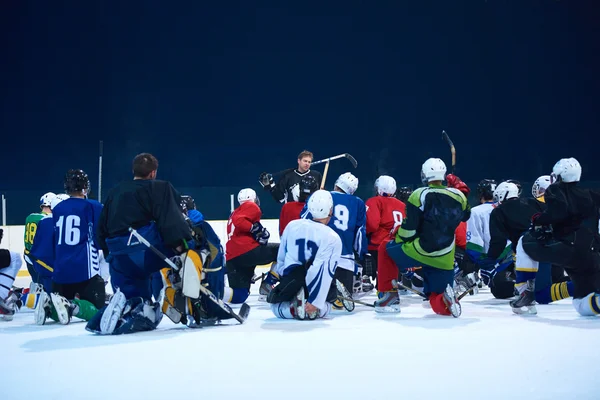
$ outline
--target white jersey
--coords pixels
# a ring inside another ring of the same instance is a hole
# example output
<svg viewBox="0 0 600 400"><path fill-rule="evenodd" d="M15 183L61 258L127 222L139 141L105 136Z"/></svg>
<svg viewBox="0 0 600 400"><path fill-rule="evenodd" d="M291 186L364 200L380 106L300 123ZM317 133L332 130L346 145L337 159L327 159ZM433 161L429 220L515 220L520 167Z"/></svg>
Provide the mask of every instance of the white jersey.
<svg viewBox="0 0 600 400"><path fill-rule="evenodd" d="M322 311L326 307L325 303L342 251L342 243L340 237L329 227L321 223L306 219L298 219L290 222L286 227L281 238L275 271L280 276L286 275L293 266L303 265L312 259L312 263L308 269L306 277L306 284L308 291L307 301Z"/></svg>
<svg viewBox="0 0 600 400"><path fill-rule="evenodd" d="M467 249L478 253L487 254L489 247L491 238L489 226L491 212L496 206L494 203L488 202L479 205L472 208L470 217L467 223L467 231L466 235L467 243Z"/></svg>

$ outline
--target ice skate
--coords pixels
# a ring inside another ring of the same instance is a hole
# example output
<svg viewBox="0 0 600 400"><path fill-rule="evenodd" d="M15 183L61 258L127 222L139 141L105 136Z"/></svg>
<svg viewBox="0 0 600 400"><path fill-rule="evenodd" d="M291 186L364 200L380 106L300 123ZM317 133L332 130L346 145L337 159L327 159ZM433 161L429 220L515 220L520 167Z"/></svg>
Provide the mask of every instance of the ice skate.
<svg viewBox="0 0 600 400"><path fill-rule="evenodd" d="M36 325L44 325L48 316L50 315L50 296L44 291L42 291L39 296L38 302L34 311L34 317Z"/></svg>
<svg viewBox="0 0 600 400"><path fill-rule="evenodd" d="M453 317L457 318L462 314L462 309L455 292L453 288L448 284L443 294L444 303L450 312Z"/></svg>
<svg viewBox="0 0 600 400"><path fill-rule="evenodd" d="M374 304L374 308L376 312L381 313L400 313L400 300L399 295L397 291L392 291L388 292L382 292L378 293L378 300Z"/></svg>
<svg viewBox="0 0 600 400"><path fill-rule="evenodd" d="M55 309L60 323L64 325L69 324L73 314L76 305L72 303L64 297L56 293L52 293L50 296L51 302Z"/></svg>
<svg viewBox="0 0 600 400"><path fill-rule="evenodd" d="M0 298L0 315L2 318L2 320L8 321L12 320L16 310L15 309L10 300L10 293L6 300Z"/></svg>
<svg viewBox="0 0 600 400"><path fill-rule="evenodd" d="M362 275L359 281L360 288L359 293L360 294L365 295L372 291L375 288L371 280L370 276L364 275Z"/></svg>
<svg viewBox="0 0 600 400"><path fill-rule="evenodd" d="M353 311L355 307L355 303L349 300L342 299L344 298L348 299L352 299L352 295L340 281L337 278L335 282L338 295L338 300L341 301L343 308L347 310L349 312Z"/></svg>
<svg viewBox="0 0 600 400"><path fill-rule="evenodd" d="M306 301L304 288L301 288L297 294L294 298L291 303L291 310L292 316L297 319L302 320L306 319L306 314L305 305Z"/></svg>
<svg viewBox="0 0 600 400"><path fill-rule="evenodd" d="M519 315L528 314L534 315L537 314L537 310L535 306L537 304L535 300L535 280L528 280L525 284L515 285L515 289L518 293L518 297L510 301L510 305L514 313Z"/></svg>
<svg viewBox="0 0 600 400"><path fill-rule="evenodd" d="M118 288L105 309L100 322L100 328L101 334L112 334L114 331L118 322L122 315L124 308L126 304L126 299L124 294Z"/></svg>
<svg viewBox="0 0 600 400"><path fill-rule="evenodd" d="M265 302L270 292L272 291L273 287L274 286L269 283L268 283L266 279L264 274L261 278L262 280L261 284L259 288L259 294L258 301Z"/></svg>
<svg viewBox="0 0 600 400"><path fill-rule="evenodd" d="M475 273L464 274L462 270L456 274L455 279L454 288L455 292L463 293L464 292L469 291L469 295L473 295L479 293L479 288L477 284Z"/></svg>

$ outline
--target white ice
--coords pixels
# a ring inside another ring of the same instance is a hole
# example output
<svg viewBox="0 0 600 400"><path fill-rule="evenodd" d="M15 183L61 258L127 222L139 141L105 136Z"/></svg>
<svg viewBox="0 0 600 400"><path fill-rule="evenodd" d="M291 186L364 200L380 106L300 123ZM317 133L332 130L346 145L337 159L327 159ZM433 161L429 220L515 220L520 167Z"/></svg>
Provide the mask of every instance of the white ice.
<svg viewBox="0 0 600 400"><path fill-rule="evenodd" d="M462 300L463 315L457 319L433 315L416 296L403 297L402 313L392 315L375 314L372 309L359 305L354 312L335 311L330 319L314 321L277 320L265 304L258 302L256 293L248 300L253 309L244 325L230 324L200 329L191 329L173 324L165 317L157 331L119 336L97 336L86 332L82 320L63 326L50 321L44 326L34 326L32 311L24 309L10 322L0 321L0 340L3 356L0 399L126 399L130 400L209 399L345 399L528 399L600 399L598 334L600 319L577 316L569 300L538 307L538 316L523 317L512 314L506 301L496 300L484 291ZM374 295L363 300L374 301Z"/></svg>

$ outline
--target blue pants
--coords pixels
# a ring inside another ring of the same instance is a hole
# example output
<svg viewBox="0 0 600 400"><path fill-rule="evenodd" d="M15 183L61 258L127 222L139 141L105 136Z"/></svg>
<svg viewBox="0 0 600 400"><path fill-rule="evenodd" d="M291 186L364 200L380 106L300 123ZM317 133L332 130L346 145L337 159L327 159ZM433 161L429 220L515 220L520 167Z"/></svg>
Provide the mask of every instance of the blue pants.
<svg viewBox="0 0 600 400"><path fill-rule="evenodd" d="M408 268L422 267L418 274L422 276L424 283L424 293L427 297L432 293L443 293L448 285L452 286L454 281L454 269L445 270L428 265L405 254L402 248L402 243L396 243L392 241L388 243L386 247L388 254L394 261L398 267L400 272L405 273Z"/></svg>
<svg viewBox="0 0 600 400"><path fill-rule="evenodd" d="M118 287L126 298L141 297L147 300L152 300L153 293L156 301L162 287L162 281L158 282L160 275L158 271L168 266L164 261L152 252L149 248L133 239L134 244L127 246L129 235L106 239L110 255L109 261L110 265L111 283L115 291ZM163 244L154 225L138 229L138 233L143 236L168 258L175 254Z"/></svg>

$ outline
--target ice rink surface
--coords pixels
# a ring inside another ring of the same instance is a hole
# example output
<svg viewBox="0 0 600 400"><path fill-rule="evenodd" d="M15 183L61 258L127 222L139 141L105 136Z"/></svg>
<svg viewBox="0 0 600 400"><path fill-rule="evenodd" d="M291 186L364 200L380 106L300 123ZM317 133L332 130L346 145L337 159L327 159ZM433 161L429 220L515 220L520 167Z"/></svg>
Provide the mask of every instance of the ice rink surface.
<svg viewBox="0 0 600 400"><path fill-rule="evenodd" d="M529 399L600 399L600 351L599 346L600 318L587 318L577 315L569 300L538 307L538 316L514 316L506 300L495 300L486 290L462 300L463 314L459 319L434 315L417 296L403 296L401 314L377 314L370 308L358 305L354 312L335 311L330 319L313 321L280 320L275 318L266 304L258 302L256 284L248 303L253 307L248 320L242 325L227 321L227 325L196 329L175 325L165 316L157 331L119 336L97 336L84 331L85 322L75 319L68 327L50 321L44 326L34 326L32 310L23 309L11 322L0 321L0 340L3 350L3 382L0 388L0 399L34 398L39 399L165 400L176 399L299 399L306 400L329 399ZM362 300L374 301L372 294Z"/></svg>

